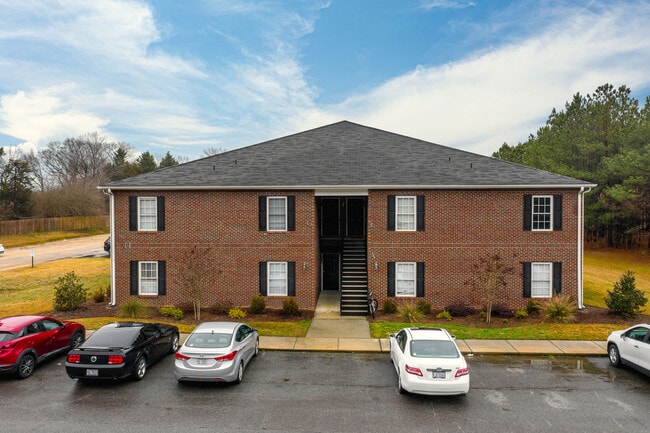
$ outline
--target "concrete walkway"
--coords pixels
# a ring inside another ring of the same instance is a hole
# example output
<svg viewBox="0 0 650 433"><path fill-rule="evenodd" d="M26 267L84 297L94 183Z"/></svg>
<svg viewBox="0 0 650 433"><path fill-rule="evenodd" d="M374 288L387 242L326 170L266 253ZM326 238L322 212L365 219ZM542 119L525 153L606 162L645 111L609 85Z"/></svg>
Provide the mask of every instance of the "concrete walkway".
<svg viewBox="0 0 650 433"><path fill-rule="evenodd" d="M353 352L389 352L389 338L370 338L369 324L365 317L341 317L339 313L339 292L321 292L315 311L312 323L305 337L278 337L260 336L260 348L264 350L330 351ZM465 354L563 355L588 356L606 356L606 341L531 340L487 340L469 339L456 341L461 351Z"/></svg>

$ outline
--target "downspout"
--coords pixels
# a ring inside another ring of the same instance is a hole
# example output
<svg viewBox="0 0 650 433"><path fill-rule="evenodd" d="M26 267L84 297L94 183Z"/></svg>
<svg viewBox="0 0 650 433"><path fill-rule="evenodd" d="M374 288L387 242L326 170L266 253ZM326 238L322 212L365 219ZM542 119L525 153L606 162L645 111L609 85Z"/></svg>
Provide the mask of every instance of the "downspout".
<svg viewBox="0 0 650 433"><path fill-rule="evenodd" d="M578 272L577 276L578 306L579 309L584 309L584 289L583 285L584 281L583 279L584 269L584 194L591 191L591 187L585 191L585 187L581 187L578 196L578 224L577 231L578 235L577 244L578 248L577 255L577 268Z"/></svg>
<svg viewBox="0 0 650 433"><path fill-rule="evenodd" d="M114 196L111 190L109 189L103 191L104 193L109 196L109 204L110 226L110 233L111 243L109 252L110 266L110 272L111 294L109 304L110 307L114 307L116 304L116 293L115 270L115 264L116 244L114 234L114 220L115 222L114 213Z"/></svg>

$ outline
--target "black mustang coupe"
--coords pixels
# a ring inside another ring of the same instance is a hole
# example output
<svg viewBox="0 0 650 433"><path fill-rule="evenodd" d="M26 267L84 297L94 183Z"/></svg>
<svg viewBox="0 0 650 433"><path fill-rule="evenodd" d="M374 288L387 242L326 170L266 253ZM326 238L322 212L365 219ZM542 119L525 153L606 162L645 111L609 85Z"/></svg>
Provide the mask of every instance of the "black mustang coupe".
<svg viewBox="0 0 650 433"><path fill-rule="evenodd" d="M66 372L71 378L92 379L117 379L131 376L136 380L140 380L145 376L148 366L160 359L166 354L175 353L179 345L179 332L176 326L163 324L126 322L116 322L105 325L93 333L82 345L68 353L65 364Z"/></svg>

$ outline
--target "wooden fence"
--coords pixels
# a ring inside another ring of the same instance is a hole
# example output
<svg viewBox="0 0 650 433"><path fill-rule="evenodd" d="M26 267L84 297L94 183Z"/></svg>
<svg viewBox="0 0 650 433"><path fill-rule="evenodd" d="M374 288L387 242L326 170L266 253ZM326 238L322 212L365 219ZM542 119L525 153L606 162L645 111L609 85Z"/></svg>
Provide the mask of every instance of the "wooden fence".
<svg viewBox="0 0 650 433"><path fill-rule="evenodd" d="M80 230L89 228L108 227L111 220L107 214L100 216L88 216L70 217L48 218L40 218L4 221L0 221L0 236L28 234L34 232L62 231L71 230Z"/></svg>

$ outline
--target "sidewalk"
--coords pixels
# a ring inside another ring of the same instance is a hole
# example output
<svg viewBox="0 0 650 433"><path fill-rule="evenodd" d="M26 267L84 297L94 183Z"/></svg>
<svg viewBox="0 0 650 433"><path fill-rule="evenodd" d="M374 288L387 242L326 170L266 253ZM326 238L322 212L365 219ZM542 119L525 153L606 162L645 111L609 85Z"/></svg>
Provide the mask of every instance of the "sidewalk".
<svg viewBox="0 0 650 433"><path fill-rule="evenodd" d="M260 350L277 350L351 352L371 352L386 353L390 350L388 338L379 339L370 337L369 325L365 317L340 317L339 312L339 292L330 293L322 292L319 298L312 323L305 337L278 337L260 336ZM455 341L463 354L484 355L490 354L543 355L607 356L606 341L531 340L485 340L470 339Z"/></svg>

